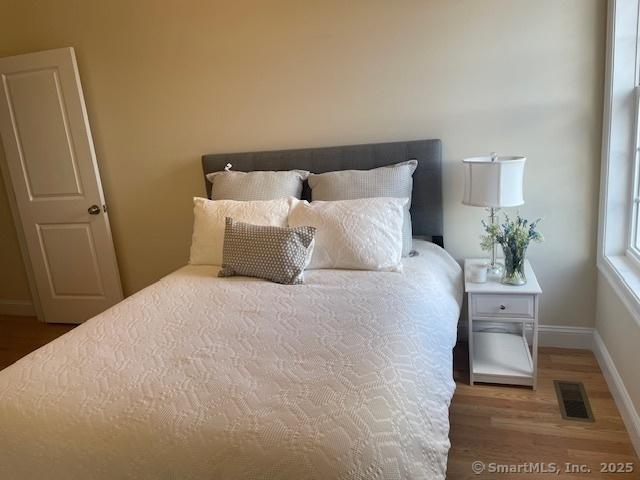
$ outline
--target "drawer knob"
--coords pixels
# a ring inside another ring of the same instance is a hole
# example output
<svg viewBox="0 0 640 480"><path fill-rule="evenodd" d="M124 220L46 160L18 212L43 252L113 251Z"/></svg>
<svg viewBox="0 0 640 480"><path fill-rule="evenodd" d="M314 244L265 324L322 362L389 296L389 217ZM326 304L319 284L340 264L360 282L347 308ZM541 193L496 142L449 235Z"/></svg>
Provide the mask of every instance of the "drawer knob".
<svg viewBox="0 0 640 480"><path fill-rule="evenodd" d="M501 309L499 310L505 310L506 308L506 306L501 304L499 308Z"/></svg>

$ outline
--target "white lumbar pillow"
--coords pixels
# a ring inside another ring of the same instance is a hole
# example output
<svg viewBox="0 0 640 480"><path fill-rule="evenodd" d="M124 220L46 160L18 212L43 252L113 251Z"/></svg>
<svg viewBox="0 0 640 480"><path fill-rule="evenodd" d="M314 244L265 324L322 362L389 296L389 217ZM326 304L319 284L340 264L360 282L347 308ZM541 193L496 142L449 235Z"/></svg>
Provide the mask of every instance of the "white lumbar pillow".
<svg viewBox="0 0 640 480"><path fill-rule="evenodd" d="M203 198L194 197L194 224L189 264L222 265L222 255L225 227L225 217L231 217L236 221L258 225L286 227L290 204L288 198L264 201L248 201L220 200L214 201Z"/></svg>
<svg viewBox="0 0 640 480"><path fill-rule="evenodd" d="M311 226L316 228L313 251L309 269L320 269L324 268L392 271L401 271L401 262L403 243L403 208L409 199L380 197L335 201L318 201L310 202L291 199L292 206L289 215L289 227Z"/></svg>

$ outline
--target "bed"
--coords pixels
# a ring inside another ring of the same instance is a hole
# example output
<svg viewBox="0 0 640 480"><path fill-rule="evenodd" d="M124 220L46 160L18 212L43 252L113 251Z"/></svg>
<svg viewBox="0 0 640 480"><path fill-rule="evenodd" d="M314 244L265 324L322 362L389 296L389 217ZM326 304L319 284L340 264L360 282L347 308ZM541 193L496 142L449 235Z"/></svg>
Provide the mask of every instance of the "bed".
<svg viewBox="0 0 640 480"><path fill-rule="evenodd" d="M216 278L217 267L192 265L181 268L0 372L0 479L364 479L375 478L444 479L449 441L448 407L453 393L452 355L462 294L461 268L440 246L425 240L414 241L415 255L403 259L403 273L327 270L307 271L304 285L287 286L244 277ZM202 159L207 173L212 157ZM361 155L347 165L361 165ZM419 234L431 233L418 227Z"/></svg>

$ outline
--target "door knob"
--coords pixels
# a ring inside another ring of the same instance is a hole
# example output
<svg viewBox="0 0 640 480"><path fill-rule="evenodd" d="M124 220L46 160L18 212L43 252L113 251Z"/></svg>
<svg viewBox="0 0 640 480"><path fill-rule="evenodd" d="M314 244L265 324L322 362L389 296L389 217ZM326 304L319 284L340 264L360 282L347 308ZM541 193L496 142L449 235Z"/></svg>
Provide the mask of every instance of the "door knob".
<svg viewBox="0 0 640 480"><path fill-rule="evenodd" d="M98 215L100 212L100 207L97 205L93 205L88 208L88 213L92 215Z"/></svg>

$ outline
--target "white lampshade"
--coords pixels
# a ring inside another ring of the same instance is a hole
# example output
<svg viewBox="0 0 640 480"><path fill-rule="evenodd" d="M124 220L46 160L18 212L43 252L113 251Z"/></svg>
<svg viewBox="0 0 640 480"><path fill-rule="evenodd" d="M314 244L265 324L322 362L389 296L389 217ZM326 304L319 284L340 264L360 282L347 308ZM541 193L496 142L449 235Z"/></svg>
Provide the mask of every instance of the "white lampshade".
<svg viewBox="0 0 640 480"><path fill-rule="evenodd" d="M517 156L487 156L467 158L463 160L465 171L465 189L463 203L467 205L498 208L518 206L524 204L523 193L523 184L525 157Z"/></svg>

